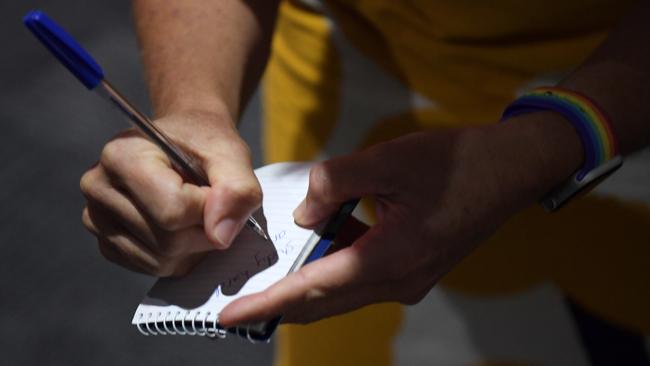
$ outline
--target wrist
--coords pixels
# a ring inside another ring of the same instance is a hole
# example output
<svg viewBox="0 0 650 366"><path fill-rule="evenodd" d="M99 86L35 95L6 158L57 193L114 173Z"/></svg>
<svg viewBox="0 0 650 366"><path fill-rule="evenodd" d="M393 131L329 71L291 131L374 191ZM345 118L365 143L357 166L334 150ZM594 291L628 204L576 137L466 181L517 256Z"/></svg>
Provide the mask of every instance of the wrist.
<svg viewBox="0 0 650 366"><path fill-rule="evenodd" d="M563 182L581 167L584 157L584 152L581 141L574 127L561 115L554 112L543 111L525 114L510 118L507 122L492 126L495 144L505 164L501 164L502 170L497 172L506 183L499 185L510 191L501 193L503 197L514 197L512 208L515 212L537 202L552 189Z"/></svg>
<svg viewBox="0 0 650 366"><path fill-rule="evenodd" d="M226 124L234 126L237 119L232 113L225 102L220 98L216 96L197 95L189 98L182 97L159 103L154 103L155 117L157 119L173 116L200 117L204 116L210 118L219 124Z"/></svg>

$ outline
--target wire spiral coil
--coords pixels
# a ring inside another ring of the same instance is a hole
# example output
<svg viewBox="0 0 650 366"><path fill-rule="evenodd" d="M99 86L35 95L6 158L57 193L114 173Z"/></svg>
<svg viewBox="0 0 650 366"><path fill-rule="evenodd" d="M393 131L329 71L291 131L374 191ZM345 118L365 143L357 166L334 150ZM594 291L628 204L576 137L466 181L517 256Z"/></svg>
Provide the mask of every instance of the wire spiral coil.
<svg viewBox="0 0 650 366"><path fill-rule="evenodd" d="M184 312L180 311L175 312L167 311L168 312L146 313L139 313L139 319L136 325L139 332L145 336L168 335L176 335L205 336L211 338L226 338L227 331L218 325L218 316L216 320L208 320L213 313L200 311L194 312L188 311Z"/></svg>

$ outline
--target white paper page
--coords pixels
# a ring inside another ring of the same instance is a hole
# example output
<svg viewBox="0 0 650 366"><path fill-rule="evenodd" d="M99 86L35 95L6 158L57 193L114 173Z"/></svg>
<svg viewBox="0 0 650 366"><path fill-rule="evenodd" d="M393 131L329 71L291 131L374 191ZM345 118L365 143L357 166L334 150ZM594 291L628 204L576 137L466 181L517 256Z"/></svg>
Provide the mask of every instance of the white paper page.
<svg viewBox="0 0 650 366"><path fill-rule="evenodd" d="M245 227L227 251L213 251L185 277L159 279L136 310L132 323L137 324L182 318L205 321L216 321L219 313L227 304L240 297L264 290L287 274L312 232L294 225L292 212L305 196L307 191L310 163L279 163L260 168L255 171L262 187L264 217L255 216L262 227L266 220L267 232L273 243L265 241Z"/></svg>

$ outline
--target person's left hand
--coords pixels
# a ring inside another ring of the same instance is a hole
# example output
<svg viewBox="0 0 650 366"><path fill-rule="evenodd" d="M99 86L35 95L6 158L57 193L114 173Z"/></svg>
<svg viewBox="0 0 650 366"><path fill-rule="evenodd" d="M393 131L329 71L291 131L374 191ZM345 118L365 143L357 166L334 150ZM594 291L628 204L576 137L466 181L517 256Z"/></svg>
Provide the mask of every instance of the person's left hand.
<svg viewBox="0 0 650 366"><path fill-rule="evenodd" d="M476 246L490 235L510 216L532 203L579 166L581 157L580 141L569 124L552 114L544 113L493 126L428 132L409 135L348 156L332 159L314 166L311 171L307 197L294 213L295 220L301 226L312 227L326 220L343 202L356 197L373 197L376 204L377 223L351 245L308 265L283 279L263 292L244 297L227 306L220 314L220 323L225 327L273 318L283 313L287 322L308 322L353 310L372 303L396 301L406 304L416 304L425 296L439 279Z"/></svg>

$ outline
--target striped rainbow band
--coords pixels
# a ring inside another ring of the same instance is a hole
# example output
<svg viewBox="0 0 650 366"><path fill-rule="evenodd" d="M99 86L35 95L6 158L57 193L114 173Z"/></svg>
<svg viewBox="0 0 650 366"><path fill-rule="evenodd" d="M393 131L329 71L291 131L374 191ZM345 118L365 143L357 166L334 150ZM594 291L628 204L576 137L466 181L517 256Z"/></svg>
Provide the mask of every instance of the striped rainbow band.
<svg viewBox="0 0 650 366"><path fill-rule="evenodd" d="M589 98L576 92L556 87L538 87L526 93L511 103L503 112L502 121L517 115L538 111L554 111L563 115L576 129L585 149L585 161L583 166L578 172L576 178L579 182L587 173L618 155L618 145L610 121L599 107Z"/></svg>

